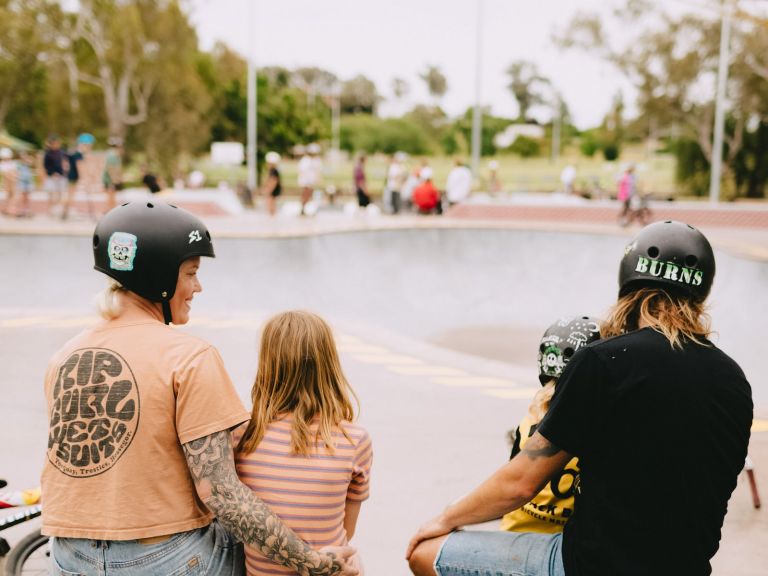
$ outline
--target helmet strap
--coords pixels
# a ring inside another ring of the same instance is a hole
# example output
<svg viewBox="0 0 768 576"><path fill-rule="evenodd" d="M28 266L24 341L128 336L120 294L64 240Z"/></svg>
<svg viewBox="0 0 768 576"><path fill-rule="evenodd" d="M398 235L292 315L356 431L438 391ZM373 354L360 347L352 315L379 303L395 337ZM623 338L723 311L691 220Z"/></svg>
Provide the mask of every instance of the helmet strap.
<svg viewBox="0 0 768 576"><path fill-rule="evenodd" d="M164 319L166 326L172 322L172 318L170 306L170 302L165 300L161 302Z"/></svg>

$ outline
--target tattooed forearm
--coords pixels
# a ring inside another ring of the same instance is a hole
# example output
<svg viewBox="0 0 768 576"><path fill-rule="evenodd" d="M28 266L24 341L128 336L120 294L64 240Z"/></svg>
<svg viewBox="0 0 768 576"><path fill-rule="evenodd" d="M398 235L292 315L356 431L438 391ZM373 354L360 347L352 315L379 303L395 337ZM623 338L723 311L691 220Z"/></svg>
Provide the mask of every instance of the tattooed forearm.
<svg viewBox="0 0 768 576"><path fill-rule="evenodd" d="M303 541L274 514L269 507L254 495L252 491L240 482L235 472L233 451L229 432L222 431L183 445L190 472L201 497L223 525L237 538L255 548L263 555L276 563L291 568L303 576L322 576L338 574L343 566L333 554L322 554L314 550Z"/></svg>
<svg viewBox="0 0 768 576"><path fill-rule="evenodd" d="M550 457L558 454L561 450L549 442L544 437L539 434L534 434L528 441L521 452L525 454L532 460L542 457Z"/></svg>

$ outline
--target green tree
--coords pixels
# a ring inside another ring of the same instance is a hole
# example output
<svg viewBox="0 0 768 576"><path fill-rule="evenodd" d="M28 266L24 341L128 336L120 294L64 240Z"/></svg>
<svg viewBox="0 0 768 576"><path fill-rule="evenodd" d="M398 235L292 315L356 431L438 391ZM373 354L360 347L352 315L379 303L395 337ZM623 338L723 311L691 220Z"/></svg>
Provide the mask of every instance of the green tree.
<svg viewBox="0 0 768 576"><path fill-rule="evenodd" d="M381 99L378 93L375 83L371 80L363 75L358 75L353 78L345 81L341 84L340 106L342 114L375 114L377 109L378 103Z"/></svg>
<svg viewBox="0 0 768 576"><path fill-rule="evenodd" d="M435 106L439 102L448 90L448 84L447 79L438 66L428 65L426 70L420 74L420 78L425 82L429 93L435 101Z"/></svg>
<svg viewBox="0 0 768 576"><path fill-rule="evenodd" d="M547 103L547 95L550 88L550 81L539 73L537 66L531 62L522 60L513 62L507 69L509 80L508 88L518 105L518 120L527 122L530 109L537 105Z"/></svg>
<svg viewBox="0 0 768 576"><path fill-rule="evenodd" d="M43 59L50 56L50 52L55 45L56 22L60 19L61 13L56 4L47 0L28 0L24 1L0 0L0 88L0 130L4 125L11 107L18 106L22 109L28 109L30 96L34 102L44 79L44 66Z"/></svg>
<svg viewBox="0 0 768 576"><path fill-rule="evenodd" d="M615 65L633 84L638 92L637 107L651 137L679 138L696 141L708 163L712 160L712 138L714 119L714 87L718 63L720 35L720 17L687 14L672 16L660 11L649 2L629 0L622 10L617 11L608 25L606 17L595 14L579 14L557 38L561 47L587 49ZM733 56L729 72L728 99L731 104L724 156L724 176L733 186L735 161L744 143L746 121L751 117L765 118L768 101L768 80L759 74L768 42L765 38L765 24L742 18L733 29L731 52ZM605 31L609 28L627 31L620 44L612 40Z"/></svg>

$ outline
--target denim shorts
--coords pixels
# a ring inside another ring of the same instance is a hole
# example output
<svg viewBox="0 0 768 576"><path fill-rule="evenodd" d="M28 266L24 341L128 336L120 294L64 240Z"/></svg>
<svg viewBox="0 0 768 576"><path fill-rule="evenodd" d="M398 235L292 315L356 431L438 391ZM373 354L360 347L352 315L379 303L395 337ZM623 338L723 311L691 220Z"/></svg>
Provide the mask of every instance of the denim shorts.
<svg viewBox="0 0 768 576"><path fill-rule="evenodd" d="M128 576L151 575L171 576L202 575L243 576L245 572L243 546L215 521L208 526L193 531L178 533L159 543L143 544L135 540L125 541L64 538L52 538L51 573L56 576Z"/></svg>
<svg viewBox="0 0 768 576"><path fill-rule="evenodd" d="M459 531L451 534L444 542L435 560L435 572L441 576L565 576L561 554L562 534L548 534L517 532Z"/></svg>

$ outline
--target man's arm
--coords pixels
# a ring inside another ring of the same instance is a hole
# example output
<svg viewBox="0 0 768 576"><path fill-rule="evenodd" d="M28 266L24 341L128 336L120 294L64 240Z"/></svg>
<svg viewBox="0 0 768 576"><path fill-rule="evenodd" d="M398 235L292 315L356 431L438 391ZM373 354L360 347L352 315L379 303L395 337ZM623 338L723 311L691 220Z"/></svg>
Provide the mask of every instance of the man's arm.
<svg viewBox="0 0 768 576"><path fill-rule="evenodd" d="M450 505L438 516L422 526L409 543L406 558L409 558L412 552L421 541L441 536L465 525L480 523L498 518L504 514L520 507L536 496L550 478L565 466L572 457L569 453L559 449L537 432L528 441L520 453L500 468L470 493Z"/></svg>
<svg viewBox="0 0 768 576"><path fill-rule="evenodd" d="M222 431L184 444L183 449L198 494L227 530L240 540L256 548L262 555L276 563L291 568L303 576L348 575L356 574L356 571L348 571L342 559L332 552L322 553L314 550L303 541L274 514L248 487L241 483L236 474L230 432Z"/></svg>

